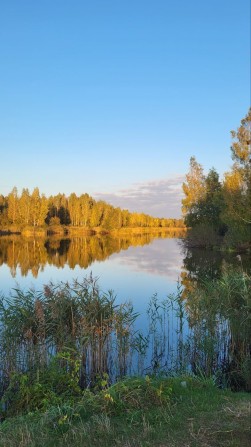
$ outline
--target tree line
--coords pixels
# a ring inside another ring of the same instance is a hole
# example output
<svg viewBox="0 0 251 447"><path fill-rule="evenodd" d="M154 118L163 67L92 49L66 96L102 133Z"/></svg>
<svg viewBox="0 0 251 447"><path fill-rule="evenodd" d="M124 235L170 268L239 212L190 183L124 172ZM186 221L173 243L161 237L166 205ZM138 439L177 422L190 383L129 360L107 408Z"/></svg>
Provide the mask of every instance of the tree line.
<svg viewBox="0 0 251 447"><path fill-rule="evenodd" d="M180 228L184 227L183 219L162 218L158 218L142 213L133 212L115 207L103 201L96 201L86 193L78 196L74 192L68 196L60 193L54 196L47 197L39 191L37 187L31 192L25 187L20 194L15 186L7 196L0 195L0 229L21 230L26 227L47 227L51 228L56 226L92 228L98 228L108 230L125 228L146 227Z"/></svg>
<svg viewBox="0 0 251 447"><path fill-rule="evenodd" d="M232 158L234 162L230 171L225 173L222 181L220 181L219 176L215 168L210 169L208 174L204 175L203 167L196 161L195 157L191 157L190 162L190 169L183 184L183 191L185 196L182 202L182 209L185 223L190 229L187 235L187 242L194 246L226 246L230 248L246 249L250 249L251 243L251 141L250 133L251 131L251 108L241 123L237 131L231 132L233 142L231 148Z"/></svg>

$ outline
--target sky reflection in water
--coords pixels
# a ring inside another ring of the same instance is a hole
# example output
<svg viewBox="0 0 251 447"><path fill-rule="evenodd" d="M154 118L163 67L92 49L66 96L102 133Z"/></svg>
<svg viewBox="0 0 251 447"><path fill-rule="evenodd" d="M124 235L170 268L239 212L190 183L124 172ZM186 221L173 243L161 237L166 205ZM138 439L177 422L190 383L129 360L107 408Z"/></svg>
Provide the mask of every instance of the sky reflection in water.
<svg viewBox="0 0 251 447"><path fill-rule="evenodd" d="M183 257L182 258L181 248L178 243L178 239L162 239L154 239L149 245L137 246L131 246L126 250L122 250L118 253L113 253L103 261L95 261L85 269L76 264L74 268L70 268L67 262L61 268L47 263L42 267L40 267L36 279L29 270L26 276L22 276L20 266L18 265L15 272L15 278L12 277L10 267L3 263L0 268L0 290L5 295L9 294L10 290L18 285L23 289L34 288L41 291L43 285L51 281L55 282L62 281L70 281L76 278L80 279L91 274L99 279L99 285L103 291L113 290L119 303L126 300L131 300L138 311L145 307L152 295L156 292L160 298L164 298L170 293L175 291L178 278L181 270Z"/></svg>

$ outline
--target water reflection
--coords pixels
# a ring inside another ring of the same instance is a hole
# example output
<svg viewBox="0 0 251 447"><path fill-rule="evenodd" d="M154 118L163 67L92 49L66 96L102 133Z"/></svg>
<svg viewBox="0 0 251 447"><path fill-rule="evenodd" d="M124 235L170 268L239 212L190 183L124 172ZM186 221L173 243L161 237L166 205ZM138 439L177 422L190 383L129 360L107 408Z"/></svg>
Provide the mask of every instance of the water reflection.
<svg viewBox="0 0 251 447"><path fill-rule="evenodd" d="M193 248L187 249L183 248L183 267L180 275L183 288L183 298L185 299L190 291L209 280L213 280L220 279L224 270L231 269L235 269L239 270L240 268L245 271L250 272L250 258L248 254L242 254L241 258L235 253L224 252L209 250L205 250Z"/></svg>
<svg viewBox="0 0 251 447"><path fill-rule="evenodd" d="M94 269L94 276L101 276L103 290L113 287L121 300L131 299L135 311L141 314L137 321L137 337L132 343L137 349L139 372L144 373L149 366L153 369L181 369L189 368L196 372L200 371L208 375L217 374L219 370L225 372L220 377L230 377L234 386L251 388L245 373L250 370L249 341L251 336L248 312L248 300L250 296L250 280L246 273L250 268L248 255L239 257L234 254L194 249L186 250L177 244L177 239L170 239L174 234L161 232L157 234L142 234L113 237L106 235L67 238L27 239L17 236L0 238L0 266L9 270L13 278L30 274L35 278L39 277L45 283L42 273L47 270L53 271L52 279L55 283L63 277L63 281L71 281L76 274L89 267L96 261ZM149 299L155 291L161 299L165 297L164 302L152 300L149 308ZM177 293L177 281L180 277L181 286ZM173 293L174 298L166 300L168 293ZM11 286L10 278L6 279Z"/></svg>
<svg viewBox="0 0 251 447"><path fill-rule="evenodd" d="M148 245L136 250L130 247L127 252L121 252L119 256L119 261L120 265L128 267L135 272L143 272L152 275L163 277L167 277L174 282L179 279L182 263L182 257L180 248L177 244L177 239L168 240L168 244L164 243L163 239L155 240L153 244Z"/></svg>
<svg viewBox="0 0 251 447"><path fill-rule="evenodd" d="M250 300L251 295L250 260L248 255L238 255L231 253L224 253L194 249L185 251L181 275L182 291L182 297L185 303L187 318L190 330L189 357L192 369L196 373L201 371L208 376L213 374L221 385L229 385L234 389L251 389L251 378L250 373L251 359L250 355L251 351Z"/></svg>
<svg viewBox="0 0 251 447"><path fill-rule="evenodd" d="M12 277L15 278L17 273L18 268L22 276L27 276L30 271L33 277L37 278L40 272L44 270L47 265L63 268L66 264L73 270L77 265L82 269L86 269L95 261L104 261L114 253L118 253L132 246L136 247L148 245L156 238L172 238L180 234L174 231L169 233L162 232L151 234L140 234L128 235L120 237L112 237L108 235L82 236L83 237L66 238L50 237L46 239L29 239L18 236L8 236L0 238L0 266L5 264L9 267ZM156 256L153 260L156 266Z"/></svg>

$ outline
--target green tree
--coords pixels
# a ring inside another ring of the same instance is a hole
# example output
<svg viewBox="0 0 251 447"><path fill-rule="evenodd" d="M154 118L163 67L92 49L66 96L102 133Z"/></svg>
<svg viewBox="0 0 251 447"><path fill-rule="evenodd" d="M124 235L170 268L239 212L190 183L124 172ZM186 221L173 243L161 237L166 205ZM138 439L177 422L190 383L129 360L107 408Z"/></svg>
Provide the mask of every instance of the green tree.
<svg viewBox="0 0 251 447"><path fill-rule="evenodd" d="M221 214L224 207L223 195L222 194L222 185L219 179L219 175L213 167L209 172L205 180L206 192L205 196L200 205L201 211L201 221L210 225L217 231L221 233L224 232L224 228L223 224L221 220Z"/></svg>
<svg viewBox="0 0 251 447"><path fill-rule="evenodd" d="M198 208L199 204L205 199L206 193L206 187L205 178L202 166L196 161L195 157L191 157L190 162L190 168L189 172L186 176L186 182L184 182L182 186L185 197L182 201L182 211L185 216L185 221L187 225L194 225L200 221L196 222L199 218L200 214Z"/></svg>
<svg viewBox="0 0 251 447"><path fill-rule="evenodd" d="M219 180L219 175L213 167L205 177L202 168L193 157L190 162L190 171L187 177L187 183L183 184L183 190L186 196L183 202L183 212L185 215L185 223L190 229L187 240L191 246L195 246L212 247L219 244L219 236L223 235L226 229L221 220L221 215L224 205L222 191L222 186Z"/></svg>
<svg viewBox="0 0 251 447"><path fill-rule="evenodd" d="M241 122L241 124L237 131L231 131L233 143L231 147L232 157L234 161L231 171L226 173L224 179L223 190L225 205L225 209L222 218L229 228L225 241L227 245L236 246L244 245L245 246L250 245L251 225L251 143L251 108L245 118Z"/></svg>
<svg viewBox="0 0 251 447"><path fill-rule="evenodd" d="M210 239L214 241L216 245L220 242L217 239L219 235L224 236L224 242L227 246L248 248L251 243L251 150L250 142L251 141L251 108L247 115L241 122L241 124L237 131L231 131L233 143L231 147L232 157L234 161L231 171L225 174L223 186L219 180L219 175L213 167L205 178L202 167L193 156L190 161L190 170L186 177L186 181L183 185L183 189L185 196L181 203L186 225L193 229L188 235L193 242L197 243L199 238L204 246L208 244Z"/></svg>

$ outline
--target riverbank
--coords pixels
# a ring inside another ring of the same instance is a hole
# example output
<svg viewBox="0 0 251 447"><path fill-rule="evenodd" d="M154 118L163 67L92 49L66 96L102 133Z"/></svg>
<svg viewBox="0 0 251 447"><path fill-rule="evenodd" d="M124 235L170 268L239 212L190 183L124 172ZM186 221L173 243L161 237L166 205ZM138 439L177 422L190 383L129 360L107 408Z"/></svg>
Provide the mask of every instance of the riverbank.
<svg viewBox="0 0 251 447"><path fill-rule="evenodd" d="M50 406L46 411L34 412L27 415L6 419L0 426L0 447L45 447L56 446L65 447L71 445L75 447L100 447L102 441L102 447L118 446L139 447L203 447L248 447L250 443L250 393L234 393L228 390L220 390L214 386L212 381L201 378L187 377L155 379L147 376L143 378L134 378L121 381L112 386L93 393L88 390L77 400L69 400L60 405Z"/></svg>
<svg viewBox="0 0 251 447"><path fill-rule="evenodd" d="M121 236L145 234L150 234L163 236L169 234L173 237L184 237L186 234L186 228L182 227L125 227L118 229L109 229L98 227L91 228L87 227L61 226L51 226L49 227L23 227L25 228L11 227L0 230L0 236L20 235L27 238L36 238L52 236L64 237L65 236L81 236L104 235L110 235L114 237Z"/></svg>

